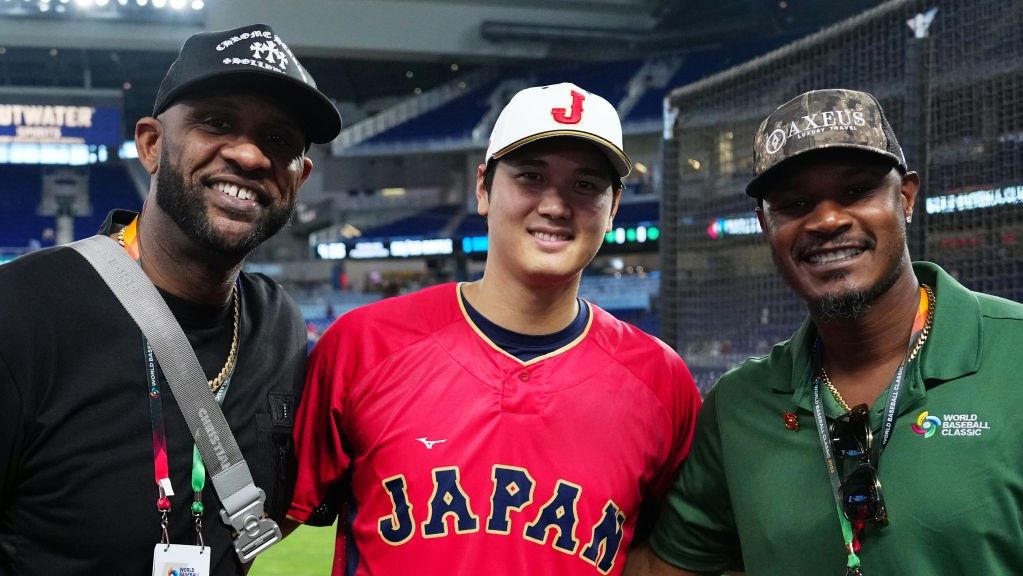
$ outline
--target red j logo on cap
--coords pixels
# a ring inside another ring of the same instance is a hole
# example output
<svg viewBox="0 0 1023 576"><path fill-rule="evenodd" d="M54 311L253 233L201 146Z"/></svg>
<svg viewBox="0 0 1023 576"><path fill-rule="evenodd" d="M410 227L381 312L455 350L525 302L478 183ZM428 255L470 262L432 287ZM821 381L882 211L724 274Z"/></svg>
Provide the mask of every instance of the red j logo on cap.
<svg viewBox="0 0 1023 576"><path fill-rule="evenodd" d="M585 96L577 91L571 90L572 102L570 113L566 114L566 108L552 108L551 113L555 121L564 124L576 124L581 121L582 111L582 106Z"/></svg>

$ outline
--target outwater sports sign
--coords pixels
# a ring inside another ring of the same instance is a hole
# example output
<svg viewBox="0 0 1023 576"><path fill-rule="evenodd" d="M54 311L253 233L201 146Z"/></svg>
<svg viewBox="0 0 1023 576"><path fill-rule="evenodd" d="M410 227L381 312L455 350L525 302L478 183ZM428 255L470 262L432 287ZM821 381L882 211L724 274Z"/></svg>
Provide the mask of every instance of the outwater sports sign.
<svg viewBox="0 0 1023 576"><path fill-rule="evenodd" d="M120 93L88 93L63 95L52 91L35 92L30 89L15 89L11 91L0 92L0 144L80 144L118 146L121 142L122 104Z"/></svg>

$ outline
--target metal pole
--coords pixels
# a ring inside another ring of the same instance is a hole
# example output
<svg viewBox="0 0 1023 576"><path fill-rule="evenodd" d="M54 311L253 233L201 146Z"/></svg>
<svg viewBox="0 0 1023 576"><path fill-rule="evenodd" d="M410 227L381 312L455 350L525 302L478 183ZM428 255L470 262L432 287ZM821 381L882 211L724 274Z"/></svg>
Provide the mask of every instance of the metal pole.
<svg viewBox="0 0 1023 576"><path fill-rule="evenodd" d="M914 209L913 224L907 233L911 256L915 259L929 259L927 248L927 224L926 199L928 195L928 143L930 115L929 110L929 28L937 12L937 7L909 18L907 24L913 31L914 37L907 42L905 69L906 86L903 125L903 147L909 168L918 172L921 182Z"/></svg>

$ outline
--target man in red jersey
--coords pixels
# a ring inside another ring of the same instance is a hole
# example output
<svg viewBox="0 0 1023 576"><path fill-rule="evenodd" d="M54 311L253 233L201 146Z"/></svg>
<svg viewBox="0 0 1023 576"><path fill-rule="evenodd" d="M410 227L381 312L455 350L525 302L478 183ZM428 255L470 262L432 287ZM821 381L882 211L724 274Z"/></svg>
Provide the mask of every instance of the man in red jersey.
<svg viewBox="0 0 1023 576"><path fill-rule="evenodd" d="M311 355L306 392L299 409L295 436L300 470L290 516L307 524L330 525L343 505L347 513L340 524L337 573L443 575L620 574L642 510L660 498L688 448L700 399L688 369L673 349L577 297L582 270L593 259L611 225L631 163L622 149L621 125L615 110L606 100L569 83L523 90L510 101L496 122L485 161L477 171L478 212L489 222L489 252L483 277L477 282L441 285L360 308L340 318L324 335Z"/></svg>

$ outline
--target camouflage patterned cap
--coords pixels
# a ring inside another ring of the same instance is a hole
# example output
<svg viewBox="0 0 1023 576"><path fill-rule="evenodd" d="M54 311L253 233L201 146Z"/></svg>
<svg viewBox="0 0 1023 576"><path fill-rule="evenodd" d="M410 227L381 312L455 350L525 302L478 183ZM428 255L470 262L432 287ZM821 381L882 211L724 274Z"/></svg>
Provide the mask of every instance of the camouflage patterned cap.
<svg viewBox="0 0 1023 576"><path fill-rule="evenodd" d="M842 89L828 89L807 92L782 105L764 120L755 136L754 147L754 179L747 185L746 194L754 198L761 198L765 192L761 189L765 174L783 162L810 151L828 148L852 148L876 153L888 158L904 172L907 168L904 154L878 101L869 93Z"/></svg>

